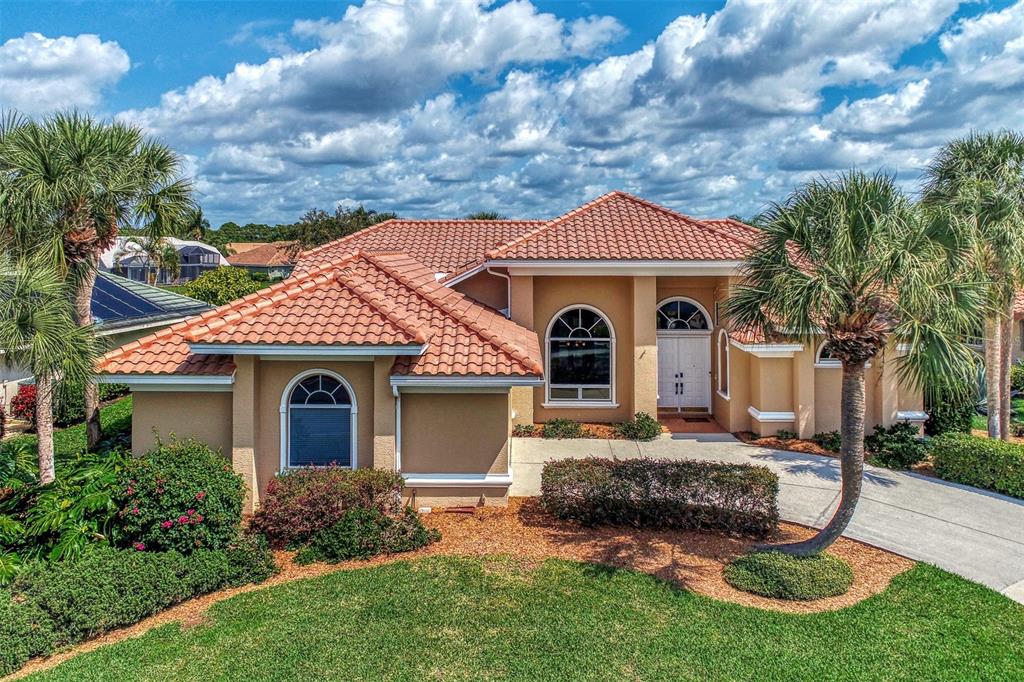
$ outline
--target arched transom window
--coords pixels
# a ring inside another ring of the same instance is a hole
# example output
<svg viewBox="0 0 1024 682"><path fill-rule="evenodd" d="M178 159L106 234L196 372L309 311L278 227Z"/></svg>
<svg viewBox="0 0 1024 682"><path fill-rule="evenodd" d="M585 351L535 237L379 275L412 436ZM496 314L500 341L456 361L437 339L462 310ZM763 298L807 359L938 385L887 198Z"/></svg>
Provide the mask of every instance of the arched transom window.
<svg viewBox="0 0 1024 682"><path fill-rule="evenodd" d="M595 309L581 306L564 310L554 318L549 328L547 341L548 381L548 400L552 402L611 402L613 394L613 354L614 338L611 326L605 317Z"/></svg>
<svg viewBox="0 0 1024 682"><path fill-rule="evenodd" d="M657 310L657 329L665 331L703 331L710 330L710 322L704 312L696 305L689 301L681 299L673 299L662 304Z"/></svg>
<svg viewBox="0 0 1024 682"><path fill-rule="evenodd" d="M833 368L842 366L841 360L833 354L831 347L827 342L823 342L819 347L816 359L815 360L815 365L819 367L826 367Z"/></svg>
<svg viewBox="0 0 1024 682"><path fill-rule="evenodd" d="M288 397L286 426L287 430L287 452L285 460L287 467L324 466L332 463L341 466L353 466L354 414L352 398L346 386L335 377L327 374L313 374L301 379L292 389Z"/></svg>

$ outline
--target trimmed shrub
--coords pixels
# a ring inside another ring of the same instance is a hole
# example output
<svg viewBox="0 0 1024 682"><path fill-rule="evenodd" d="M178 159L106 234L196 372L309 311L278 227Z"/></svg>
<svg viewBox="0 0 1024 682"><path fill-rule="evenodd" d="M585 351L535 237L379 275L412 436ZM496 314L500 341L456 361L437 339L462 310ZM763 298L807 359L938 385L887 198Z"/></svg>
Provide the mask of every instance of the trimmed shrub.
<svg viewBox="0 0 1024 682"><path fill-rule="evenodd" d="M899 422L887 428L880 425L876 426L872 435L866 437L864 442L866 450L870 453L872 463L881 466L897 469L904 469L910 467L924 459L928 449L918 434L918 426L905 422Z"/></svg>
<svg viewBox="0 0 1024 682"><path fill-rule="evenodd" d="M518 424L513 426L512 435L514 437L533 437L537 428L532 424Z"/></svg>
<svg viewBox="0 0 1024 682"><path fill-rule="evenodd" d="M120 545L152 551L175 550L187 554L201 548L224 549L236 538L241 519L244 485L242 478L235 473L227 460L204 444L193 439L158 445L141 458L131 460L119 474L115 492L121 536Z"/></svg>
<svg viewBox="0 0 1024 682"><path fill-rule="evenodd" d="M56 637L50 620L45 613L33 603L22 599L16 600L7 591L0 591L0 676L4 676L18 670L32 657L48 654L53 650Z"/></svg>
<svg viewBox="0 0 1024 682"><path fill-rule="evenodd" d="M776 434L776 438L785 441L794 440L798 439L798 434L794 431L783 429L779 429Z"/></svg>
<svg viewBox="0 0 1024 682"><path fill-rule="evenodd" d="M738 558L725 567L724 576L728 583L739 590L772 598L790 600L810 600L846 594L852 584L854 577L851 567L843 560L826 553L804 557L796 557L774 551L755 553Z"/></svg>
<svg viewBox="0 0 1024 682"><path fill-rule="evenodd" d="M396 513L400 507L400 495L404 484L400 473L378 469L362 469L352 470L335 466L290 470L277 475L269 484L249 527L251 531L264 534L272 547L278 549L289 547L296 548L304 544L318 531L336 524L348 510L354 508L375 509L385 514Z"/></svg>
<svg viewBox="0 0 1024 682"><path fill-rule="evenodd" d="M623 438L628 440L643 441L649 441L658 437L661 433L661 426L659 422L649 414L642 412L637 412L632 420L617 424L615 428L617 433Z"/></svg>
<svg viewBox="0 0 1024 682"><path fill-rule="evenodd" d="M765 537L777 527L779 516L777 503L778 476L765 467L707 462L643 459L621 460L590 458L579 460L568 459L546 463L542 471L541 500L546 510L558 518L575 520L588 525L603 524L625 524L643 527L661 527L691 529L717 529L757 537Z"/></svg>
<svg viewBox="0 0 1024 682"><path fill-rule="evenodd" d="M574 439L586 437L582 424L573 420L562 418L555 418L543 424L541 432L542 437L552 439Z"/></svg>
<svg viewBox="0 0 1024 682"><path fill-rule="evenodd" d="M34 427L36 418L35 414L36 402L36 386L33 384L20 384L17 393L11 402L11 412L12 416L29 421Z"/></svg>
<svg viewBox="0 0 1024 682"><path fill-rule="evenodd" d="M946 480L985 489L1024 499L1024 445L965 434L946 434L931 441L931 453L936 475Z"/></svg>
<svg viewBox="0 0 1024 682"><path fill-rule="evenodd" d="M336 523L317 532L308 545L298 552L295 560L302 565L322 560L331 563L353 559L367 559L383 553L395 553L411 551L441 539L437 530L425 528L415 511L408 507L397 517L389 516L374 508L354 508L346 511Z"/></svg>
<svg viewBox="0 0 1024 682"><path fill-rule="evenodd" d="M931 398L926 392L926 403L925 408L929 416L924 425L925 434L929 436L937 436L947 433L971 433L972 419L977 412L975 401L972 395L968 392L959 392L943 391Z"/></svg>
<svg viewBox="0 0 1024 682"><path fill-rule="evenodd" d="M1012 364L1011 369L1011 379L1010 377L1011 390L1015 391L1024 392L1024 362L1017 362Z"/></svg>
<svg viewBox="0 0 1024 682"><path fill-rule="evenodd" d="M821 447L832 452L840 452L842 441L840 431L831 431L814 434L812 441Z"/></svg>

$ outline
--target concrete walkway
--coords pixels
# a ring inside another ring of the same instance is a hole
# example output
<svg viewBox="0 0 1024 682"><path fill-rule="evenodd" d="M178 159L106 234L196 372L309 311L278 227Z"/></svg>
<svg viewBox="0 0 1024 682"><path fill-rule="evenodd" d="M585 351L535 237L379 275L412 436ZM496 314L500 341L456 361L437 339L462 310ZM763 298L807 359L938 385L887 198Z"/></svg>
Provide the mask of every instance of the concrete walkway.
<svg viewBox="0 0 1024 682"><path fill-rule="evenodd" d="M845 535L921 561L925 561L988 586L1024 604L1024 501L915 474L866 466L862 498ZM571 440L513 439L511 452L513 479L510 495L526 496L539 494L542 464L549 459L589 457L634 458L638 457L675 458L757 464L768 467L780 476L780 510L783 520L819 527L826 523L838 503L839 463L831 458L754 447L743 444L728 434L667 434L650 443L604 440Z"/></svg>

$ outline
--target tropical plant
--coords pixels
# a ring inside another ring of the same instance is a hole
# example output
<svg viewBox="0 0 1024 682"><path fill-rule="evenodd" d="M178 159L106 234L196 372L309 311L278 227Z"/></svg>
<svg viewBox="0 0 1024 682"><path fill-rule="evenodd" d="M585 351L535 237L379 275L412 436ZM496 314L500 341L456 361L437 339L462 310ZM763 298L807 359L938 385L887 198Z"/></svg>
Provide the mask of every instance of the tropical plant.
<svg viewBox="0 0 1024 682"><path fill-rule="evenodd" d="M43 258L13 262L6 259L0 262L0 350L5 364L26 367L35 378L36 392L35 408L40 482L45 484L54 480L53 402L56 387L60 381L83 382L92 380L95 359L98 355L98 345L92 326L78 326L75 322L66 283Z"/></svg>
<svg viewBox="0 0 1024 682"><path fill-rule="evenodd" d="M209 270L190 282L186 283L182 289L184 295L200 300L215 306L220 306L265 288L266 283L256 281L244 268L225 266Z"/></svg>
<svg viewBox="0 0 1024 682"><path fill-rule="evenodd" d="M923 201L928 205L948 211L962 223L972 246L974 262L988 277L988 311L984 325L987 412L989 437L1005 439L1009 438L1013 302L1024 281L1024 134L1010 131L971 134L952 141L943 147L927 169Z"/></svg>
<svg viewBox="0 0 1024 682"><path fill-rule="evenodd" d="M478 212L471 213L466 216L466 220L489 220L496 221L509 219L506 215L491 211L480 211Z"/></svg>
<svg viewBox="0 0 1024 682"><path fill-rule="evenodd" d="M961 377L964 384L974 371L974 355L963 340L977 324L984 301L984 287L966 276L954 223L942 211L918 212L904 197L891 176L852 171L833 178L815 180L797 189L784 203L771 206L757 243L742 267L743 278L725 304L724 311L734 325L773 338L785 337L810 343L821 334L842 364L841 428L841 502L828 524L809 540L775 548L794 555L817 554L834 542L848 525L860 496L863 471L865 419L865 364L880 355L894 337L909 349L896 363L897 376L906 385L922 387L926 379L938 376ZM888 353L875 362L891 362Z"/></svg>
<svg viewBox="0 0 1024 682"><path fill-rule="evenodd" d="M181 177L182 159L172 149L147 137L140 128L121 122L105 122L77 112L58 113L39 121L9 115L0 128L0 209L4 214L0 223L10 230L11 245L22 253L47 252L55 265L74 285L74 315L79 326L88 327L93 323L90 307L100 254L112 245L122 226L156 240L169 232L193 207L190 182ZM93 449L100 440L99 403L95 382L86 382L87 446Z"/></svg>

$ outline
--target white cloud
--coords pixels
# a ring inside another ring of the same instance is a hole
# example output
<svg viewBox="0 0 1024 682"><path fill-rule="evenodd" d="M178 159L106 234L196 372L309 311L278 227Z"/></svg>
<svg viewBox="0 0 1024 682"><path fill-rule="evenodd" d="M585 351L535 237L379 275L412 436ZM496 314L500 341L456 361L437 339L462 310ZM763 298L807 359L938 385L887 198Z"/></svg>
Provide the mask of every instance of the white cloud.
<svg viewBox="0 0 1024 682"><path fill-rule="evenodd" d="M13 38L0 45L0 106L31 114L75 107L92 108L99 104L101 90L118 82L131 66L128 54L114 41L103 42L97 35L87 34L49 38L40 33L30 32L18 38Z"/></svg>
<svg viewBox="0 0 1024 682"><path fill-rule="evenodd" d="M615 17L591 15L591 16L574 20L571 25L570 33L567 39L567 47L570 54L585 57L592 56L602 51L609 45L623 38L629 32Z"/></svg>

